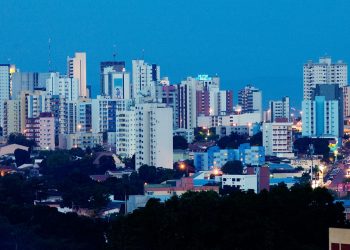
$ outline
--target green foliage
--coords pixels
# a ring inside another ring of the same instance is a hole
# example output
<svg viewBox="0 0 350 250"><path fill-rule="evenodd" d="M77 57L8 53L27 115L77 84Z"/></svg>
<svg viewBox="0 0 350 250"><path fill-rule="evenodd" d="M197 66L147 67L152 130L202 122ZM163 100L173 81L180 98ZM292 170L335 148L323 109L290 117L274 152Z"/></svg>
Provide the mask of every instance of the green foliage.
<svg viewBox="0 0 350 250"><path fill-rule="evenodd" d="M325 138L312 138L304 137L298 139L294 141L294 149L299 153L304 154L308 154L309 146L309 145L313 143L315 152L313 153L316 155L323 155L323 158L326 159L328 158L330 150L328 146L329 146L329 139Z"/></svg>
<svg viewBox="0 0 350 250"><path fill-rule="evenodd" d="M55 208L35 206L24 206L11 205L0 203L0 249L26 249L30 250L39 249L75 250L77 249L82 250L105 249L106 245L103 235L104 225L100 222L86 218L77 216L76 214L63 214L58 212Z"/></svg>
<svg viewBox="0 0 350 250"><path fill-rule="evenodd" d="M257 133L251 137L250 136L249 142L251 146L263 146L262 133L263 132L259 132Z"/></svg>
<svg viewBox="0 0 350 250"><path fill-rule="evenodd" d="M173 139L173 148L176 149L182 149L184 150L188 148L188 144L186 139L182 136L174 136Z"/></svg>
<svg viewBox="0 0 350 250"><path fill-rule="evenodd" d="M85 155L85 154L84 150L78 147L76 148L72 148L69 150L71 155L79 157L84 157Z"/></svg>
<svg viewBox="0 0 350 250"><path fill-rule="evenodd" d="M138 171L140 179L147 183L155 183L157 175L156 170L157 172L156 167L153 166L143 165L138 169Z"/></svg>
<svg viewBox="0 0 350 250"><path fill-rule="evenodd" d="M8 144L17 144L31 148L35 146L37 146L36 145L35 141L29 140L23 134L19 133L11 133L8 138L7 143Z"/></svg>
<svg viewBox="0 0 350 250"><path fill-rule="evenodd" d="M194 141L197 142L211 141L215 141L218 139L218 135L216 135L215 126L214 128L206 129L205 129L201 127L198 127L194 129L194 137L195 137Z"/></svg>
<svg viewBox="0 0 350 250"><path fill-rule="evenodd" d="M92 148L92 151L95 152L104 152L105 150L102 145L96 144L98 145L94 145L96 146Z"/></svg>
<svg viewBox="0 0 350 250"><path fill-rule="evenodd" d="M239 135L238 133L232 133L228 136L225 136L219 139L218 142L218 146L222 149L232 148L234 149L238 148L240 144L248 142L247 141L247 136L243 135Z"/></svg>
<svg viewBox="0 0 350 250"><path fill-rule="evenodd" d="M135 154L130 158L126 158L124 159L125 167L129 169L134 169L135 171Z"/></svg>
<svg viewBox="0 0 350 250"><path fill-rule="evenodd" d="M30 153L28 151L20 149L16 149L14 152L15 159L17 167L21 166L23 164L29 163L31 162L30 157Z"/></svg>
<svg viewBox="0 0 350 250"><path fill-rule="evenodd" d="M177 179L181 177L183 173L180 173L174 170L170 169L161 168L157 168L153 166L143 165L138 170L138 175L141 180L145 183L147 183L158 184L167 180L173 179Z"/></svg>
<svg viewBox="0 0 350 250"><path fill-rule="evenodd" d="M221 197L213 192L187 193L180 197L174 197L164 203L153 199L148 202L145 208L140 209L125 217L119 217L113 222L108 235L110 249L240 249L244 250L265 249L275 250L280 249L328 249L328 228L332 226L344 226L344 220L343 207L339 204L334 204L333 199L326 189L317 189L313 190L308 186L296 185L289 191L284 184L272 188L270 192L264 191L259 194L236 192Z"/></svg>
<svg viewBox="0 0 350 250"><path fill-rule="evenodd" d="M309 185L311 181L311 175L308 173L303 173L301 177L300 177L298 182L302 185Z"/></svg>
<svg viewBox="0 0 350 250"><path fill-rule="evenodd" d="M71 155L70 155L69 151L63 150L56 150L54 151L41 151L40 153L40 157L45 158L45 163L48 168L52 168L53 169L55 168L59 168L69 163L71 159Z"/></svg>
<svg viewBox="0 0 350 250"><path fill-rule="evenodd" d="M96 182L92 180L89 176L79 173L72 173L59 184L59 189L62 193L62 197L64 201L64 205L68 207L72 207L72 205L79 207L93 209L97 210L107 205L109 198L108 199L109 193L106 187L101 183Z"/></svg>
<svg viewBox="0 0 350 250"><path fill-rule="evenodd" d="M229 161L225 163L221 170L224 174L229 174L233 175L242 174L243 170L243 165L241 161L235 160L233 161Z"/></svg>
<svg viewBox="0 0 350 250"><path fill-rule="evenodd" d="M106 172L108 170L115 170L116 168L115 162L112 156L102 156L100 159L100 164L99 168L100 168L102 172Z"/></svg>

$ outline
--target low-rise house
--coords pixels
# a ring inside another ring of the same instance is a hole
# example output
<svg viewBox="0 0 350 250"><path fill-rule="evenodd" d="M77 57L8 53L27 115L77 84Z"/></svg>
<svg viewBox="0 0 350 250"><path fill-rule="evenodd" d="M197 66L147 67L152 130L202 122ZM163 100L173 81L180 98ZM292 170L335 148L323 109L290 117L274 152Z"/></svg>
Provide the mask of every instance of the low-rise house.
<svg viewBox="0 0 350 250"><path fill-rule="evenodd" d="M195 187L193 178L189 177L185 177L178 180L171 180L164 182L166 183L158 184L146 184L144 187L144 191L146 195L171 195L169 196L178 195L178 196L188 191L198 192L203 191L212 191L219 192L219 187L217 186L196 186Z"/></svg>
<svg viewBox="0 0 350 250"><path fill-rule="evenodd" d="M229 187L236 188L243 191L253 190L256 194L265 189L269 191L269 182L270 184L269 176L270 174L268 166L263 166L261 167L248 167L244 169L242 174L233 174L235 175L228 174L224 174L221 176L222 180L222 188Z"/></svg>
<svg viewBox="0 0 350 250"><path fill-rule="evenodd" d="M212 185L216 183L209 183L207 182L203 183L197 180L191 176L192 177L185 177L179 180L169 180L161 184L145 184L144 189L144 195L130 195L127 202L127 207L126 209L128 213L133 212L136 208L144 207L147 203L149 199L153 198L158 199L163 202L169 199L175 195L180 196L188 191L197 192L206 191L210 191L219 192L219 185Z"/></svg>
<svg viewBox="0 0 350 250"><path fill-rule="evenodd" d="M7 155L13 155L16 149L19 149L27 151L29 150L29 147L24 146L17 144L10 144L8 145L7 145L0 147L0 156Z"/></svg>
<svg viewBox="0 0 350 250"><path fill-rule="evenodd" d="M350 248L350 229L340 228L329 228L329 250L349 250Z"/></svg>

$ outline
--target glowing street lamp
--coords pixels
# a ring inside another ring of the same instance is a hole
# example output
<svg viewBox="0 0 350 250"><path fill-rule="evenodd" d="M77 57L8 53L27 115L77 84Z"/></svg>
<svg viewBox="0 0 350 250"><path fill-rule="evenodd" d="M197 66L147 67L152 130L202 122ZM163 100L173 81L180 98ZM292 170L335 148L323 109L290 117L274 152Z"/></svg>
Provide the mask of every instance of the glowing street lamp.
<svg viewBox="0 0 350 250"><path fill-rule="evenodd" d="M183 162L181 162L181 164L180 162L178 166L181 171L186 171L186 175L187 177L189 173L188 172L188 166Z"/></svg>

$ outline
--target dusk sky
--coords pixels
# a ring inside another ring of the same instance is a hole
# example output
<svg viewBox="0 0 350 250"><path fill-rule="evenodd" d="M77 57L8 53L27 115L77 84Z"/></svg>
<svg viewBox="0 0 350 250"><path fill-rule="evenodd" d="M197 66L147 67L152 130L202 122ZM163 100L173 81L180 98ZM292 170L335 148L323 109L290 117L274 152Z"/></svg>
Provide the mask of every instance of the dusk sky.
<svg viewBox="0 0 350 250"><path fill-rule="evenodd" d="M23 71L36 71L43 72L48 70L48 37L52 40L52 59L53 69L66 73L66 57L77 51L87 51L88 83L93 86L93 97L99 93L99 61L112 60L113 44L117 46L117 60L126 60L127 70L131 72L131 60L141 58L143 48L146 62L160 64L162 76L169 76L172 83L177 83L187 76L201 74L217 74L221 77L222 89L234 89L236 104L237 91L249 82L262 89L264 101L288 95L292 98L292 103L299 107L302 96L302 65L309 59L317 60L319 56L330 55L335 60L342 59L348 63L350 62L349 48L350 44L350 1L346 0L246 0L242 1L228 0L104 0L76 0L72 1L54 0L28 0L24 1L0 0L0 63L13 63Z"/></svg>

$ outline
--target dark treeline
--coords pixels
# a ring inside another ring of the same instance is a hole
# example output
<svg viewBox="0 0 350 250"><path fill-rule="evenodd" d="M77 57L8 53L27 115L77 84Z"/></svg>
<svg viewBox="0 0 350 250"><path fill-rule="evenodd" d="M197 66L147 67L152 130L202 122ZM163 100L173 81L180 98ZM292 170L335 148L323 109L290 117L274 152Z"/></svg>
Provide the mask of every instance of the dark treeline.
<svg viewBox="0 0 350 250"><path fill-rule="evenodd" d="M33 198L33 191L38 183L34 181L28 182L17 176L0 177L0 249L82 249L219 249L272 249L328 249L328 228L332 226L347 226L344 217L342 204L332 202L333 198L326 189L317 189L313 190L307 186L296 185L290 191L283 185L274 188L269 192L264 191L257 195L252 192L245 193L237 191L221 196L215 192L187 193L179 197L174 197L164 203L151 199L145 208L138 209L133 213L126 216L121 215L107 221L84 217L80 217L73 213L64 214L60 213L54 208L35 206L30 202Z"/></svg>
<svg viewBox="0 0 350 250"><path fill-rule="evenodd" d="M307 186L296 185L289 191L285 185L281 185L268 192L264 191L257 195L252 192L245 193L239 192L234 192L229 195L221 196L213 192L193 193L186 193L181 198L175 197L164 203L154 200L150 200L145 208L136 210L133 214L116 219L112 224L109 234L109 249L116 249L245 249L249 250L258 249L282 249L286 250L291 249L328 249L328 227L333 226L345 226L345 222L342 204L333 204L333 199L326 189L319 188L314 190Z"/></svg>
<svg viewBox="0 0 350 250"><path fill-rule="evenodd" d="M0 177L0 249L36 250L41 249L88 249L241 249L266 249L270 250L281 249L328 249L328 228L332 226L346 226L342 204L334 204L332 195L325 189L312 189L306 185L296 185L290 190L283 185L272 188L270 192L263 191L259 194L247 193L231 190L221 190L223 195L212 192L194 193L187 193L179 198L175 197L164 203L151 199L145 208L138 209L133 214L113 216L107 221L93 218L80 217L73 213L61 214L54 208L34 206L32 201L46 197L45 192L52 188L57 188L63 197L63 205L70 207L72 205L98 210L107 204L109 194L114 194L116 199L124 199L125 194L142 194L144 183L159 183L168 179L179 178L184 174L184 170L169 170L142 165L138 172L119 179L111 178L104 182L95 182L88 175L93 174L102 174L107 170L115 168L110 159L103 159L99 165L94 165L90 152L76 151L61 151L47 152L41 165L42 177L28 178L20 174L13 174ZM241 171L242 166L236 162L229 162L223 170L230 172Z"/></svg>

